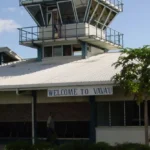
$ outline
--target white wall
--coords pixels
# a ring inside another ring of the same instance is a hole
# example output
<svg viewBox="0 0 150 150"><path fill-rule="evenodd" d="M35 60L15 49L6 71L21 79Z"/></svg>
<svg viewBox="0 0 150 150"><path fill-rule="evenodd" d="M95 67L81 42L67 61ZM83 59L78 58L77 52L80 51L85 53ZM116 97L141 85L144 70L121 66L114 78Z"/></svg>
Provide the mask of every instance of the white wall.
<svg viewBox="0 0 150 150"><path fill-rule="evenodd" d="M61 28L61 35L63 38L67 37L71 37L84 36L85 34L85 24L84 23L81 23L77 24L73 24L63 25Z"/></svg>
<svg viewBox="0 0 150 150"><path fill-rule="evenodd" d="M87 52L87 57L89 57L100 54L104 53L104 49L103 51L102 49L91 46L89 46L89 50Z"/></svg>
<svg viewBox="0 0 150 150"><path fill-rule="evenodd" d="M144 145L144 138L145 140L144 131L144 127L97 127L96 130L96 142L104 142L104 141L112 145L114 145L116 143L124 143L128 142L137 143L143 143ZM150 127L149 128L150 130Z"/></svg>
<svg viewBox="0 0 150 150"><path fill-rule="evenodd" d="M51 98L47 96L47 90L41 90L37 92L37 102L40 103L57 103L64 102L62 103L68 102L66 103L71 102L69 103L76 102L87 102L89 101L88 96L84 96L72 97L55 97ZM8 92L0 92L0 105L3 104L30 104L32 101L32 96L30 95L16 95L16 92L15 91L11 92L12 91Z"/></svg>
<svg viewBox="0 0 150 150"><path fill-rule="evenodd" d="M97 37L105 39L105 35L104 31L100 30L102 29L97 28L94 26L86 23L85 25L86 29L85 27L86 31L86 36L90 36Z"/></svg>
<svg viewBox="0 0 150 150"><path fill-rule="evenodd" d="M39 28L39 39L43 39L43 37L46 39L52 39L53 35L52 28L51 26L47 27L43 27Z"/></svg>
<svg viewBox="0 0 150 150"><path fill-rule="evenodd" d="M44 64L48 63L49 65L49 63L56 64L60 64L69 63L75 61L80 60L83 58L80 56L64 56L62 57L51 57L43 58L42 63Z"/></svg>
<svg viewBox="0 0 150 150"><path fill-rule="evenodd" d="M102 30L95 27L89 24L85 23L79 23L77 24L72 24L62 25L61 28L61 36L59 36L57 37L59 38L67 38L76 37L74 38L78 37L91 36L95 36L93 37L97 36L100 37L105 38L104 30L103 32ZM39 37L40 39L44 37L45 39L47 38L52 39L52 35L53 35L52 31L52 27L51 26L49 27L40 28L39 31ZM56 36L55 34L56 38L57 36L57 34Z"/></svg>

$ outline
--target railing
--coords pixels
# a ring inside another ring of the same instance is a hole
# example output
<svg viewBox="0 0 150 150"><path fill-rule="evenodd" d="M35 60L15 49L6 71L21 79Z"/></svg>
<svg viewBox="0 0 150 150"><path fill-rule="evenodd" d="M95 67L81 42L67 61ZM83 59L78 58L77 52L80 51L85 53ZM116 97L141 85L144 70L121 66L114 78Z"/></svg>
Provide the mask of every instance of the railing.
<svg viewBox="0 0 150 150"><path fill-rule="evenodd" d="M122 0L99 0L99 1L107 3L113 6L114 7L115 7L121 11L123 11L123 4Z"/></svg>
<svg viewBox="0 0 150 150"><path fill-rule="evenodd" d="M48 2L52 0L19 0L19 4L21 5L31 3L35 3L44 2Z"/></svg>
<svg viewBox="0 0 150 150"><path fill-rule="evenodd" d="M59 26L57 32L55 27L58 25L53 25L45 27L40 27L34 26L36 27L30 27L20 28L19 31L20 37L19 39L20 43L27 42L42 41L51 40L62 39L66 40L70 38L77 38L81 39L82 36L82 39L87 38L91 38L96 40L108 42L114 45L118 46L123 47L123 34L111 28L107 27L105 27L105 30L101 30L101 29L91 25L87 23L81 23L77 24L68 24Z"/></svg>
<svg viewBox="0 0 150 150"><path fill-rule="evenodd" d="M111 4L113 4L111 5L122 11L123 9L123 4L122 0L99 0L99 1ZM50 0L19 0L20 5L31 3L45 2L52 1Z"/></svg>

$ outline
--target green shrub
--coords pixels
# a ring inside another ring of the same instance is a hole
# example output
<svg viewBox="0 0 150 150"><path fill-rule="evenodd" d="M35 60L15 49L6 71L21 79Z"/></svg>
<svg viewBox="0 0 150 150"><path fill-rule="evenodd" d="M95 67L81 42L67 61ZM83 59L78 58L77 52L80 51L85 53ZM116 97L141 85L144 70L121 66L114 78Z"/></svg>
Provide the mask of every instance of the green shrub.
<svg viewBox="0 0 150 150"><path fill-rule="evenodd" d="M114 150L150 150L150 147L142 144L132 143L126 143L122 144L117 144L114 148Z"/></svg>
<svg viewBox="0 0 150 150"><path fill-rule="evenodd" d="M5 146L5 150L31 150L32 145L28 142L17 141L17 142L12 143L8 144Z"/></svg>
<svg viewBox="0 0 150 150"><path fill-rule="evenodd" d="M7 145L6 144L5 150L150 150L150 147L145 145L139 144L130 143L118 144L114 145L116 146L111 146L108 144L104 142L100 142L96 144L93 144L89 142L81 141L72 142L63 144L59 146L55 146L55 145L48 142L38 142L33 146L31 143L27 142L18 141L18 142L11 143Z"/></svg>
<svg viewBox="0 0 150 150"><path fill-rule="evenodd" d="M23 142L19 141L17 142L11 143L5 146L5 150L52 150L54 146L54 145L51 144L47 142L37 142L37 144L33 145L32 144L28 142Z"/></svg>
<svg viewBox="0 0 150 150"><path fill-rule="evenodd" d="M48 142L38 142L38 143L33 146L32 145L32 150L50 150L54 148L54 145Z"/></svg>
<svg viewBox="0 0 150 150"><path fill-rule="evenodd" d="M90 149L92 144L88 142L82 141L75 141L77 142L72 142L64 144L61 145L56 148L55 150L89 150Z"/></svg>
<svg viewBox="0 0 150 150"><path fill-rule="evenodd" d="M96 143L98 144L93 144L89 142L77 141L79 142L74 142L61 145L54 150L112 150L112 148L109 144L102 142Z"/></svg>
<svg viewBox="0 0 150 150"><path fill-rule="evenodd" d="M107 143L103 142L100 142L96 144L95 147L100 150L112 150L114 148Z"/></svg>

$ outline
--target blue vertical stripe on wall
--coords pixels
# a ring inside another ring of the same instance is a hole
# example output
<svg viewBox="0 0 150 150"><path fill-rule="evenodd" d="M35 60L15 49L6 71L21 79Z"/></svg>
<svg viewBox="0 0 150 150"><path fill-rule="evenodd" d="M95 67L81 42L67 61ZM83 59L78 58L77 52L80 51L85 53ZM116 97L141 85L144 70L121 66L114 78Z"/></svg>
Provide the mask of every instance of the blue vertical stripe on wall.
<svg viewBox="0 0 150 150"><path fill-rule="evenodd" d="M96 122L97 115L97 111L95 99L95 96L91 96L89 97L90 107L90 141L92 142L96 142L96 131L95 127L96 129L96 125L97 123L96 124L97 120Z"/></svg>
<svg viewBox="0 0 150 150"><path fill-rule="evenodd" d="M42 59L42 48L40 47L38 48L37 49L37 57L38 61L41 61Z"/></svg>
<svg viewBox="0 0 150 150"><path fill-rule="evenodd" d="M4 61L3 54L4 53L0 53L0 65L2 65Z"/></svg>
<svg viewBox="0 0 150 150"><path fill-rule="evenodd" d="M0 66L2 63L2 59L1 56L2 58L2 53L0 53Z"/></svg>
<svg viewBox="0 0 150 150"><path fill-rule="evenodd" d="M82 58L85 59L87 54L87 43L85 42L81 42L82 48Z"/></svg>

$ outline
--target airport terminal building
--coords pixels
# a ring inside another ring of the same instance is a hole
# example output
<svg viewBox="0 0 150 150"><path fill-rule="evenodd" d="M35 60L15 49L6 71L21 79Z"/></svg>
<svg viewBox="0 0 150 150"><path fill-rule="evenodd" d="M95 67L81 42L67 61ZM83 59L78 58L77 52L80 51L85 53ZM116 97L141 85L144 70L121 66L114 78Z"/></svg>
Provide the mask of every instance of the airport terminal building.
<svg viewBox="0 0 150 150"><path fill-rule="evenodd" d="M19 41L21 45L31 47L37 50L37 58L25 60L21 58L12 62L5 62L1 61L0 72L0 139L30 139L34 142L36 138L45 140L47 132L46 124L49 112L53 112L57 137L60 141L85 140L90 140L94 142L104 141L111 144L127 142L137 142L144 143L143 110L143 105L138 106L132 97L125 97L123 90L115 86L111 79L119 70L111 66L117 60L121 53L110 53L109 50L116 49L121 49L123 46L123 34L109 27L110 24L117 15L123 11L123 2L116 0L112 1L106 0L33 0L20 0L20 5L24 7L38 25L35 27L27 27L19 29Z"/></svg>

